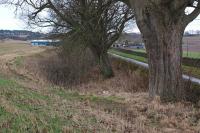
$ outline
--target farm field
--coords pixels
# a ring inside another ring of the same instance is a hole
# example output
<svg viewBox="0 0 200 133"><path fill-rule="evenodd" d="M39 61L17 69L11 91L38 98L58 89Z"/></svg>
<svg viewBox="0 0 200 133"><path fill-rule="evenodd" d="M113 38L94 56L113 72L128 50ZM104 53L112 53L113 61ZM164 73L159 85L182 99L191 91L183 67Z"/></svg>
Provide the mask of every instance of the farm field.
<svg viewBox="0 0 200 133"><path fill-rule="evenodd" d="M193 52L189 52L183 51L183 57L193 58L198 59L200 59L200 51ZM130 50L138 52L146 53L146 50L142 49L128 49Z"/></svg>
<svg viewBox="0 0 200 133"><path fill-rule="evenodd" d="M200 58L200 36L190 36L188 37L183 37L183 42L182 40L183 44L183 57L196 58ZM140 52L145 52L145 50L141 49L129 49L132 50Z"/></svg>
<svg viewBox="0 0 200 133"><path fill-rule="evenodd" d="M183 50L186 51L187 51L187 43L189 47L188 48L189 51L192 52L198 52L199 54L200 50L200 36L192 36L188 37L184 37L183 40Z"/></svg>
<svg viewBox="0 0 200 133"><path fill-rule="evenodd" d="M33 72L31 66L26 67L26 64L31 62L36 65L32 67L36 67L42 63L38 60L56 55L52 49L41 47L33 47L24 42L19 42L11 41L9 42L1 43L0 48L6 49L0 53L0 128L0 132L5 133L15 132L19 133L30 132L53 133L120 133L124 132L137 133L170 133L174 132L195 133L200 131L200 120L199 115L200 109L197 104L189 103L191 102L171 103L161 103L158 97L151 102L148 96L148 74L143 70L125 63L113 60L112 64L116 76L108 80L103 79L95 67L89 73L88 77L85 77L88 81L79 84L66 87L52 84L43 80L41 76ZM198 88L196 85L193 89Z"/></svg>
<svg viewBox="0 0 200 133"><path fill-rule="evenodd" d="M200 51L198 52L189 52L183 51L183 57L193 58L198 59L200 59Z"/></svg>
<svg viewBox="0 0 200 133"><path fill-rule="evenodd" d="M31 50L31 52L36 52L42 50L42 48L34 47L31 46L29 42L22 41L8 40L9 41L1 42L0 43L0 56L9 55L15 55L13 54L21 55L29 53L29 50Z"/></svg>

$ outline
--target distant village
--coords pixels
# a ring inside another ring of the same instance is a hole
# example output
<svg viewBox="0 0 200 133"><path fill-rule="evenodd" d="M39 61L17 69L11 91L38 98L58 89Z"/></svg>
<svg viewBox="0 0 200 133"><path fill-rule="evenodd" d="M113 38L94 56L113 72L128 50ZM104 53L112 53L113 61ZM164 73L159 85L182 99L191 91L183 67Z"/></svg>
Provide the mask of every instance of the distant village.
<svg viewBox="0 0 200 133"><path fill-rule="evenodd" d="M15 40L25 40L23 41L29 40L38 39L46 37L48 35L41 33L37 32L33 32L24 30L0 30L0 40L12 39Z"/></svg>
<svg viewBox="0 0 200 133"><path fill-rule="evenodd" d="M145 44L144 46L143 40L140 34L134 33L125 33L123 34L122 34L120 38L111 46L114 48L126 48L141 49L145 49Z"/></svg>

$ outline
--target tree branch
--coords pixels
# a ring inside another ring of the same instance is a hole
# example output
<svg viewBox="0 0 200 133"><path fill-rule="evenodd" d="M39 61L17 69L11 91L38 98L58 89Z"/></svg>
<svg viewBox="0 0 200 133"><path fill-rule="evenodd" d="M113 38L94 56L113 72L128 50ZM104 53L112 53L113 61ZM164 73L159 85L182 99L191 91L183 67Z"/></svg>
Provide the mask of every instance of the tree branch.
<svg viewBox="0 0 200 133"><path fill-rule="evenodd" d="M200 13L200 2L198 2L198 3L194 10L191 14L187 15L184 16L184 21L185 27L187 25L197 17Z"/></svg>

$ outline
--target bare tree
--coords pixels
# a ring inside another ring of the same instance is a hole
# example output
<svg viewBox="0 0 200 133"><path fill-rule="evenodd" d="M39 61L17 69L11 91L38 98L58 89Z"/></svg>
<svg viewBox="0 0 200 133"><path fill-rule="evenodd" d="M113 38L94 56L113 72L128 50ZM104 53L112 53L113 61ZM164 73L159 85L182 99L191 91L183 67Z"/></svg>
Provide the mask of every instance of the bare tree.
<svg viewBox="0 0 200 133"><path fill-rule="evenodd" d="M149 88L150 96L154 97L157 95L161 96L161 99L169 101L174 100L182 100L185 94L183 85L182 76L181 60L182 56L182 39L186 26L198 16L200 12L200 0L122 0L131 6L134 11L136 19L137 24L143 36L147 51L149 59L148 60L150 69L149 70L150 75L149 78ZM192 12L186 12L186 8L190 7L194 9Z"/></svg>
<svg viewBox="0 0 200 133"><path fill-rule="evenodd" d="M95 57L98 62L100 70L104 76L104 77L108 78L113 76L113 72L108 56L107 52L110 47L120 36L126 24L129 20L133 19L133 13L128 6L120 2L115 3L117 2L114 0L64 0L60 1L54 0L18 0L17 2L11 3L22 9L24 13L28 16L29 24L38 26L43 27L53 26L57 33L60 33L65 36L73 39L77 41L78 40L85 46L90 48ZM48 16L41 15L43 11L48 12ZM28 8L29 6L28 10L23 10Z"/></svg>
<svg viewBox="0 0 200 133"><path fill-rule="evenodd" d="M125 4L119 3L121 2L117 3L114 1L96 0L88 1L87 0L79 1L75 0L70 2L68 7L67 10L63 10L64 14L68 16L73 25L68 26L70 25L64 21L60 20L58 17L58 21L64 25L66 25L64 27L68 27L67 29L68 31L70 26L71 26L71 30L69 31L73 33L71 38L81 41L84 45L85 46L90 48L99 65L99 67L104 77L108 78L113 76L113 73L111 65L107 54L108 50L113 43L119 38L124 28L126 23L131 19L133 19L133 16L131 11ZM63 27L59 26L56 28L62 32L63 32Z"/></svg>

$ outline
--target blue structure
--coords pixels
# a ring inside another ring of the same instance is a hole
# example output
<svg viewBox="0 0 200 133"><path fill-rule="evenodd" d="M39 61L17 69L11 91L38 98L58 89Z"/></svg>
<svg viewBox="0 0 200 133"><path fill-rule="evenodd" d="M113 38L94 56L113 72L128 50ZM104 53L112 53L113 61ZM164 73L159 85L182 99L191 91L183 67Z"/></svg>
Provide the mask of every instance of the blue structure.
<svg viewBox="0 0 200 133"><path fill-rule="evenodd" d="M32 40L31 43L32 46L57 46L61 43L58 43L61 41L57 40Z"/></svg>

